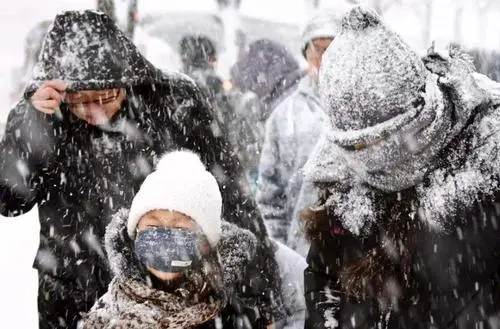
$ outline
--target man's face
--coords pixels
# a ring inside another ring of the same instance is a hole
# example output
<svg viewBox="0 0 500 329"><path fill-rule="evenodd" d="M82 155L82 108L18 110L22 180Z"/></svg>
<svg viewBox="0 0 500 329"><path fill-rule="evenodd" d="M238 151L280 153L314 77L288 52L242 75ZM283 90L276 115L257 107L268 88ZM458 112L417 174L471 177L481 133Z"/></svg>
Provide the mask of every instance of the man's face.
<svg viewBox="0 0 500 329"><path fill-rule="evenodd" d="M319 70L321 63L322 57L325 52L333 40L333 38L318 38L310 42L306 50L306 59L308 63L308 71L309 75L313 77L317 83L319 76Z"/></svg>
<svg viewBox="0 0 500 329"><path fill-rule="evenodd" d="M119 111L126 96L126 91L122 88L120 89L90 90L69 93L65 95L65 103L68 105L69 109L75 116L91 125L102 125L108 123L111 118Z"/></svg>

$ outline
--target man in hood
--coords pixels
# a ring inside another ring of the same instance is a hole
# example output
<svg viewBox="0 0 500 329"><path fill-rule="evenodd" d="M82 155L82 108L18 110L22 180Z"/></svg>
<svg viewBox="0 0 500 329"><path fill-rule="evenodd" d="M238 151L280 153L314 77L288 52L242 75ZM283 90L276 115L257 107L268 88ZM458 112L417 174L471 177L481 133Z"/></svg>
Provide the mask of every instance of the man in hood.
<svg viewBox="0 0 500 329"><path fill-rule="evenodd" d="M305 167L305 180L312 183L319 191L314 204L304 213L311 242L305 274L305 290L308 313L306 328L416 328L498 328L500 311L500 228L498 224L500 192L500 85L475 71L469 56L454 48L442 53L433 49L422 59L371 10L359 6L351 9L343 18L341 31L325 55L320 73L320 95L331 125Z"/></svg>
<svg viewBox="0 0 500 329"><path fill-rule="evenodd" d="M20 215L38 205L40 224L40 245L34 264L39 273L39 287L38 302L41 328L75 328L81 312L86 312L105 291L111 277L102 242L107 221L119 209L128 205L144 179L154 167L159 155L171 149L186 148L198 152L203 162L220 182L224 203L223 217L251 231L261 239L261 261L272 277L252 281L248 288L266 293L270 304L280 306L279 279L271 249L266 242L266 232L258 213L241 188L239 164L231 155L223 136L216 137L213 132L213 111L203 99L193 81L180 74L162 73L146 60L107 15L92 11L70 12L57 15L47 34L32 80L26 88L24 97L10 113L0 151L0 212L7 216ZM271 323L279 312L273 307L270 312L261 313L262 323Z"/></svg>
<svg viewBox="0 0 500 329"><path fill-rule="evenodd" d="M307 244L299 232L299 225L294 216L294 211L297 197L301 189L302 181L301 170L307 160L312 149L324 130L326 117L318 98L318 74L322 56L338 32L339 28L338 21L333 13L327 11L313 17L304 29L302 47L303 54L308 63L308 73L300 82L296 91L280 103L273 111L266 123L264 144L261 151L258 175L257 202L270 232L271 236L284 243L304 256L307 251Z"/></svg>

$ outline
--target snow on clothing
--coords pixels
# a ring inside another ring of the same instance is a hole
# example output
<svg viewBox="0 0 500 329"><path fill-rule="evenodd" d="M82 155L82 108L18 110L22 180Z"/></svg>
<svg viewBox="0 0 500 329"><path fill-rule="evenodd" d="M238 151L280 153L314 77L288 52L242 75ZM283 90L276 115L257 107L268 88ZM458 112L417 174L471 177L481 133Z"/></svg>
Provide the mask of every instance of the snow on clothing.
<svg viewBox="0 0 500 329"><path fill-rule="evenodd" d="M344 17L342 31L325 55L320 76L321 93L333 127L319 144L305 168L306 179L321 190L308 222L308 230L312 240L305 277L306 302L309 316L305 323L307 328L460 328L487 327L489 319L500 311L500 238L497 220L500 194L500 155L498 146L500 118L500 85L473 72L471 63L460 53L440 54L432 50L422 61L371 11L356 6ZM338 112L349 106L350 112ZM413 171L416 165L421 171Z"/></svg>
<svg viewBox="0 0 500 329"><path fill-rule="evenodd" d="M40 222L40 245L34 265L40 272L39 298L40 328L75 327L78 314L70 310L86 311L105 290L111 279L105 254L101 242L108 218L120 208L129 205L143 180L150 172L159 154L178 148L187 148L197 152L223 188L224 210L223 217L255 233L259 239L266 241L266 230L254 205L239 185L242 171L222 136L214 136L210 126L214 114L200 96L199 89L184 75L160 72L142 57L133 45L107 16L91 11L67 12L57 16L46 38L32 83L27 87L26 100L44 81L58 78L69 82L69 90L86 90L123 87L128 95L119 112L108 125L101 127L91 126L73 116L63 103L61 107L62 120L36 110L24 99L10 112L0 150L0 210L3 215L14 216L28 211L38 203ZM265 242L258 245L262 263L266 263L261 289L275 304L280 305L279 280L271 248ZM68 305L64 309L56 305ZM60 324L60 318L67 322Z"/></svg>
<svg viewBox="0 0 500 329"><path fill-rule="evenodd" d="M266 136L260 159L257 197L256 199L271 236L303 254L307 253L307 245L304 240L299 226L299 221L295 216L295 210L301 205L295 206L302 184L302 169L315 145L324 130L327 119L318 97L317 85L311 77L307 76L301 80L297 91L282 102L272 113L266 124Z"/></svg>
<svg viewBox="0 0 500 329"><path fill-rule="evenodd" d="M283 303L286 313L286 317L275 325L277 329L304 329L306 307L304 295L304 285L303 274L307 264L304 258L296 252L278 241L274 241L276 249L275 255L280 271L282 282L282 289Z"/></svg>
<svg viewBox="0 0 500 329"><path fill-rule="evenodd" d="M150 328L216 328L216 321L221 321L223 327L230 328L263 327L256 322L256 317L247 317L249 313L254 314L253 307L259 308L260 294L252 296L244 286L249 279L245 279L245 273L256 254L257 240L253 234L226 222L222 224L221 238L215 247L215 251L206 256L204 269L191 269L185 273L186 277L173 291L158 289L151 283L146 270L137 258L134 251L134 241L129 237L127 227L128 212L123 209L116 214L106 230L105 245L114 277L109 286L107 293L99 299L88 314L83 317L83 328L127 328L131 329ZM205 271L207 268L219 270L214 273Z"/></svg>

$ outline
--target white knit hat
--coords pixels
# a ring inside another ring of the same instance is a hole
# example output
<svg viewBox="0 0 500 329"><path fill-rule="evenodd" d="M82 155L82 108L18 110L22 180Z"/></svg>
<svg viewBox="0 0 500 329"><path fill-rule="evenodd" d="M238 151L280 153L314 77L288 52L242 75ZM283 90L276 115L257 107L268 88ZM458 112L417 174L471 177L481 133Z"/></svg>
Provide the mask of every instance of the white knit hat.
<svg viewBox="0 0 500 329"><path fill-rule="evenodd" d="M174 151L163 156L158 163L155 171L148 175L134 198L130 209L127 228L129 236L134 240L136 233L136 227L141 217L149 211L162 209L180 212L192 218L202 230L210 244L214 246L218 243L221 233L221 219L222 197L216 180L212 174L208 172L198 156L194 153L187 151Z"/></svg>
<svg viewBox="0 0 500 329"><path fill-rule="evenodd" d="M325 11L318 12L311 18L304 28L302 35L302 52L305 58L305 51L310 42L316 39L321 38L334 38L340 31L341 24L339 16L335 14L333 10L323 10Z"/></svg>

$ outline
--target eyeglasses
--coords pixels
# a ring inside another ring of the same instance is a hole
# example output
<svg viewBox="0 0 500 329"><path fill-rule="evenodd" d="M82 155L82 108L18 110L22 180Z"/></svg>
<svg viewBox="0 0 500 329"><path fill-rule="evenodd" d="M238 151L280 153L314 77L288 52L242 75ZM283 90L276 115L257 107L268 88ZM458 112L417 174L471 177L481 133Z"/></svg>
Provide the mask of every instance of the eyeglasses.
<svg viewBox="0 0 500 329"><path fill-rule="evenodd" d="M115 102L121 97L122 89L114 89L96 97L89 96L91 97L86 97L86 95L80 96L79 94L75 94L71 95L71 94L66 95L64 102L70 107L75 106L87 106L93 104L104 106L111 104ZM87 99L89 98L95 98L93 99Z"/></svg>

